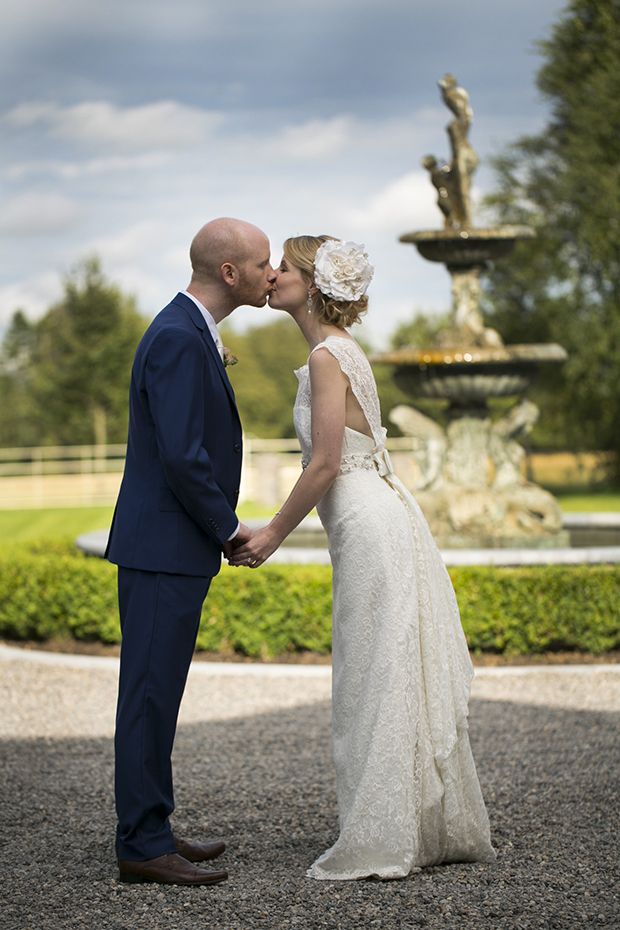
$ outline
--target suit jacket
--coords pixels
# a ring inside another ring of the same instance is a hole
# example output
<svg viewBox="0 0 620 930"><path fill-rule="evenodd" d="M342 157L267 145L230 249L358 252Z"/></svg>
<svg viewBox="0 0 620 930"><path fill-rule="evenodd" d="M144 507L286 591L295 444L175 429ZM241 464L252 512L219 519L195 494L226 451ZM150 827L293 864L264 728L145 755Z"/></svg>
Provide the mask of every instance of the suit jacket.
<svg viewBox="0 0 620 930"><path fill-rule="evenodd" d="M197 305L180 293L157 316L144 335L137 350L131 375L128 447L124 474L106 552L110 561L123 567L175 574L214 576L219 571L223 543L231 536L238 522L234 512L238 499L242 457L242 433L234 395L219 354Z"/></svg>

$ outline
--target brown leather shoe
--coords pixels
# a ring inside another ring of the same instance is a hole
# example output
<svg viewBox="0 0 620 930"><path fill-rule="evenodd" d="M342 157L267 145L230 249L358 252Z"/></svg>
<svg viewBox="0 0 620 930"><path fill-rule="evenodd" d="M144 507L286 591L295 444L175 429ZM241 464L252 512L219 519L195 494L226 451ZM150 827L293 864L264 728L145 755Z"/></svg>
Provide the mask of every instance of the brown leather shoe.
<svg viewBox="0 0 620 930"><path fill-rule="evenodd" d="M186 841L175 836L173 837L177 853L182 857L190 862L199 862L213 859L221 855L225 850L225 844L222 840L209 843L194 843Z"/></svg>
<svg viewBox="0 0 620 930"><path fill-rule="evenodd" d="M172 835L177 853L189 862L197 862L204 861L216 858L224 852L226 847L224 841L217 841L204 844L188 842ZM118 846L115 846L115 851L117 862L119 858L119 851Z"/></svg>
<svg viewBox="0 0 620 930"><path fill-rule="evenodd" d="M177 854L172 853L145 861L119 860L119 877L121 882L134 883L152 882L164 884L193 885L198 886L216 884L227 879L229 874L225 871L207 871L197 867Z"/></svg>

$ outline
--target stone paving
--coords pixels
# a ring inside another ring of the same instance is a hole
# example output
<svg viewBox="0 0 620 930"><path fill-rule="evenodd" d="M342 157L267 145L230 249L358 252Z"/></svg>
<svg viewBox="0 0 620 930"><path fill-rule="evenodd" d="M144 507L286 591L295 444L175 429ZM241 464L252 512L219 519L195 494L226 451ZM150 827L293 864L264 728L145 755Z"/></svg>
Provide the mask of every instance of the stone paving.
<svg viewBox="0 0 620 930"><path fill-rule="evenodd" d="M121 930L137 927L172 930L270 928L383 928L452 927L481 930L592 927L620 928L619 850L620 666L479 669L472 690L470 734L499 856L496 865L458 864L426 869L397 882L316 882L305 878L305 868L335 839L337 824L334 781L330 758L330 670L326 667L223 666L198 662L190 676L182 709L174 758L177 805L175 830L190 839L223 837L229 846L219 863L230 872L229 882L208 889L119 884L113 853L112 740L117 668L116 660L48 656L43 660L0 648L0 818L1 930L79 928Z"/></svg>

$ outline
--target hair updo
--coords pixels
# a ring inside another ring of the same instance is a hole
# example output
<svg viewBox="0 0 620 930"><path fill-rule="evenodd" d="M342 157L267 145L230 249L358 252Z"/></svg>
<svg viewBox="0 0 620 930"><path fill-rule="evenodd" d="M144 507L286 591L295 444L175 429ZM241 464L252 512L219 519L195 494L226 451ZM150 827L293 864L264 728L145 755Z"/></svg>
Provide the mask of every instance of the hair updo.
<svg viewBox="0 0 620 930"><path fill-rule="evenodd" d="M368 310L368 299L366 295L354 301L339 300L324 294L319 289L313 298L313 305L316 311L320 322L337 326L342 329L350 327L354 323L360 323L362 315ZM316 236L301 236L287 239L283 246L284 254L288 261L300 270L310 286L315 286L315 271L314 262L317 251L323 243L330 240L339 241L334 237L326 235Z"/></svg>

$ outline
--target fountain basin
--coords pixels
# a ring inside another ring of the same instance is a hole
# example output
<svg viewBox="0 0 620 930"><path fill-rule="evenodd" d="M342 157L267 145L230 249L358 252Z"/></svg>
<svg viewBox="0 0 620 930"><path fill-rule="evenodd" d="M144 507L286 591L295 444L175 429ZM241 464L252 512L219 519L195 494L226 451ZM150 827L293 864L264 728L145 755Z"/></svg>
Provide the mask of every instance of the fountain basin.
<svg viewBox="0 0 620 930"><path fill-rule="evenodd" d="M394 379L399 388L415 397L435 399L484 401L489 398L523 394L537 378L539 362L562 362L568 357L566 351L558 344L527 344L491 347L417 348L405 348L371 356L370 361L398 365Z"/></svg>
<svg viewBox="0 0 620 930"><path fill-rule="evenodd" d="M516 241L520 239L534 238L537 234L532 228L523 226L501 226L503 227L434 230L406 233L399 238L400 242L414 244L423 258L431 261L444 263L450 266L465 266L483 265L488 261L496 260L509 254L513 248Z"/></svg>

